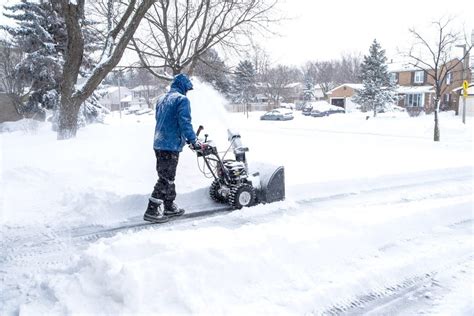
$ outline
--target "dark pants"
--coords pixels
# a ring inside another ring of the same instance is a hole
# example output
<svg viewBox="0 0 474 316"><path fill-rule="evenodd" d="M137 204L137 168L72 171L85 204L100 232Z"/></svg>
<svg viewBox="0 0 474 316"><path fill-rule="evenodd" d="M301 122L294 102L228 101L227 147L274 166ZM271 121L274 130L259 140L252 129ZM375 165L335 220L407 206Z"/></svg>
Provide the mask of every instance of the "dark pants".
<svg viewBox="0 0 474 316"><path fill-rule="evenodd" d="M176 197L176 193L175 186L174 182L179 158L179 152L163 151L159 150L155 150L156 160L156 168L158 175L158 179L155 185L152 193L152 197L163 200L166 208L166 206L171 206Z"/></svg>

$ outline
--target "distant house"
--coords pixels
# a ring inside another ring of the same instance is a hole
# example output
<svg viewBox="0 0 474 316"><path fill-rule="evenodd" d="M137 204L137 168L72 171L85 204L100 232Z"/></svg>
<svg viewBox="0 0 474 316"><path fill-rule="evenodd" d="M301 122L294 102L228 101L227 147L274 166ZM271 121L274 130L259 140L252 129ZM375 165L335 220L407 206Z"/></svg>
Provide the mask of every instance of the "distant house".
<svg viewBox="0 0 474 316"><path fill-rule="evenodd" d="M146 106L152 108L156 100L161 94L165 93L162 87L155 85L140 85L130 90L132 91L132 99L133 99L132 103L133 105L142 107Z"/></svg>
<svg viewBox="0 0 474 316"><path fill-rule="evenodd" d="M122 86L118 87L119 86L111 86L97 92L100 96L99 103L107 108L112 111L117 111L121 108L124 109L130 106L129 102L124 102L124 100L131 100L132 94L131 90L126 87Z"/></svg>
<svg viewBox="0 0 474 316"><path fill-rule="evenodd" d="M327 94L330 104L345 108L348 102L348 99L352 98L358 90L362 89L363 85L361 84L349 83L345 83L327 92Z"/></svg>
<svg viewBox="0 0 474 316"><path fill-rule="evenodd" d="M425 111L429 112L433 111L435 107L434 100L435 92L433 88L434 81L430 75L435 71L432 69L421 69L408 64L394 63L388 64L388 70L391 76L392 81L398 85L397 93L400 97L398 106L408 107L423 107ZM445 81L442 86L443 94L441 98L440 110L457 110L459 102L459 94L452 91L457 88L462 84L463 66L461 62L457 59L453 59L446 66L451 67L455 64L457 64L452 71L448 73Z"/></svg>
<svg viewBox="0 0 474 316"><path fill-rule="evenodd" d="M298 100L302 100L303 98L305 87L304 83L298 82L294 82L284 86L284 88L282 92L282 96L283 96L285 102L289 103L293 103Z"/></svg>
<svg viewBox="0 0 474 316"><path fill-rule="evenodd" d="M267 95L263 93L257 93L255 96L255 102L260 103L268 103L269 101L269 99Z"/></svg>

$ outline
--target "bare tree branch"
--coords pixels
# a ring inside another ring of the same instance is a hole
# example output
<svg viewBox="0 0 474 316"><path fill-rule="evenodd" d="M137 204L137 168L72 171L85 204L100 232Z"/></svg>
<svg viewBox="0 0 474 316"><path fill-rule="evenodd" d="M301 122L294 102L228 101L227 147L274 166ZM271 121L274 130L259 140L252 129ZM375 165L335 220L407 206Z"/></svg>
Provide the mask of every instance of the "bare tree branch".
<svg viewBox="0 0 474 316"><path fill-rule="evenodd" d="M256 30L263 29L272 21L269 16L278 0L204 0L200 1L190 0L159 0L153 5L153 9L144 16L148 24L136 37L131 48L136 51L143 65L154 66L159 65L166 66L174 75L184 70L192 73L198 59L207 51L217 45L227 47L238 44L238 38L243 34L248 34Z"/></svg>

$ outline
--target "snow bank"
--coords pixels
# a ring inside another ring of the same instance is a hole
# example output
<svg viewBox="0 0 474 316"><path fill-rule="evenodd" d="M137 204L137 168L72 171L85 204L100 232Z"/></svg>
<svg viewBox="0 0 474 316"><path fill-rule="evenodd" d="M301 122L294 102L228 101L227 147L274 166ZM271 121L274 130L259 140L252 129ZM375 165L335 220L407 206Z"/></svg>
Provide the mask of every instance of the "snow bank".
<svg viewBox="0 0 474 316"><path fill-rule="evenodd" d="M57 311L69 311L74 313L127 315L132 314L224 314L239 315L278 314L299 315L312 312L319 314L334 303L349 301L354 295L376 289L383 292L386 287L425 273L428 265L433 270L440 264L432 261L440 254L461 255L472 247L466 241L454 251L442 240L417 240L417 244L426 244L426 252L419 254L413 245L408 244L402 253L391 242L399 237L401 226L406 237L408 231L415 236L428 225L459 220L469 213L469 203L464 203L454 210L450 209L451 202L445 201L441 203L434 201L405 204L402 212L399 205L384 206L382 213L380 205L361 206L357 209L349 206L336 215L331 206L316 211L286 202L256 207L219 218L219 222L203 221L195 226L185 225L146 230L136 233L120 234L115 237L101 240L90 247L71 273L50 277L43 285L54 293ZM282 214L275 217L265 211L280 209ZM431 223L424 221L434 211L440 219L429 219ZM255 221L262 215L272 220ZM394 252L383 249L394 247Z"/></svg>

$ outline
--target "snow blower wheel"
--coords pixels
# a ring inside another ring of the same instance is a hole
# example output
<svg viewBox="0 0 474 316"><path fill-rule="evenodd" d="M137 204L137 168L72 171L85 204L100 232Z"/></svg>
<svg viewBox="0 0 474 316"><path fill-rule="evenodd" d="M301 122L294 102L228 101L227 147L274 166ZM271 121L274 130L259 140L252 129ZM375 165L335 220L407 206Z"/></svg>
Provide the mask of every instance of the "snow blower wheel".
<svg viewBox="0 0 474 316"><path fill-rule="evenodd" d="M226 203L227 201L227 199L220 194L219 191L221 189L221 185L219 180L215 179L212 183L209 189L209 195L213 201L220 203Z"/></svg>
<svg viewBox="0 0 474 316"><path fill-rule="evenodd" d="M242 184L232 188L230 192L228 201L231 206L236 209L239 209L243 207L247 207L252 206L255 199L255 190L251 185L247 184Z"/></svg>

